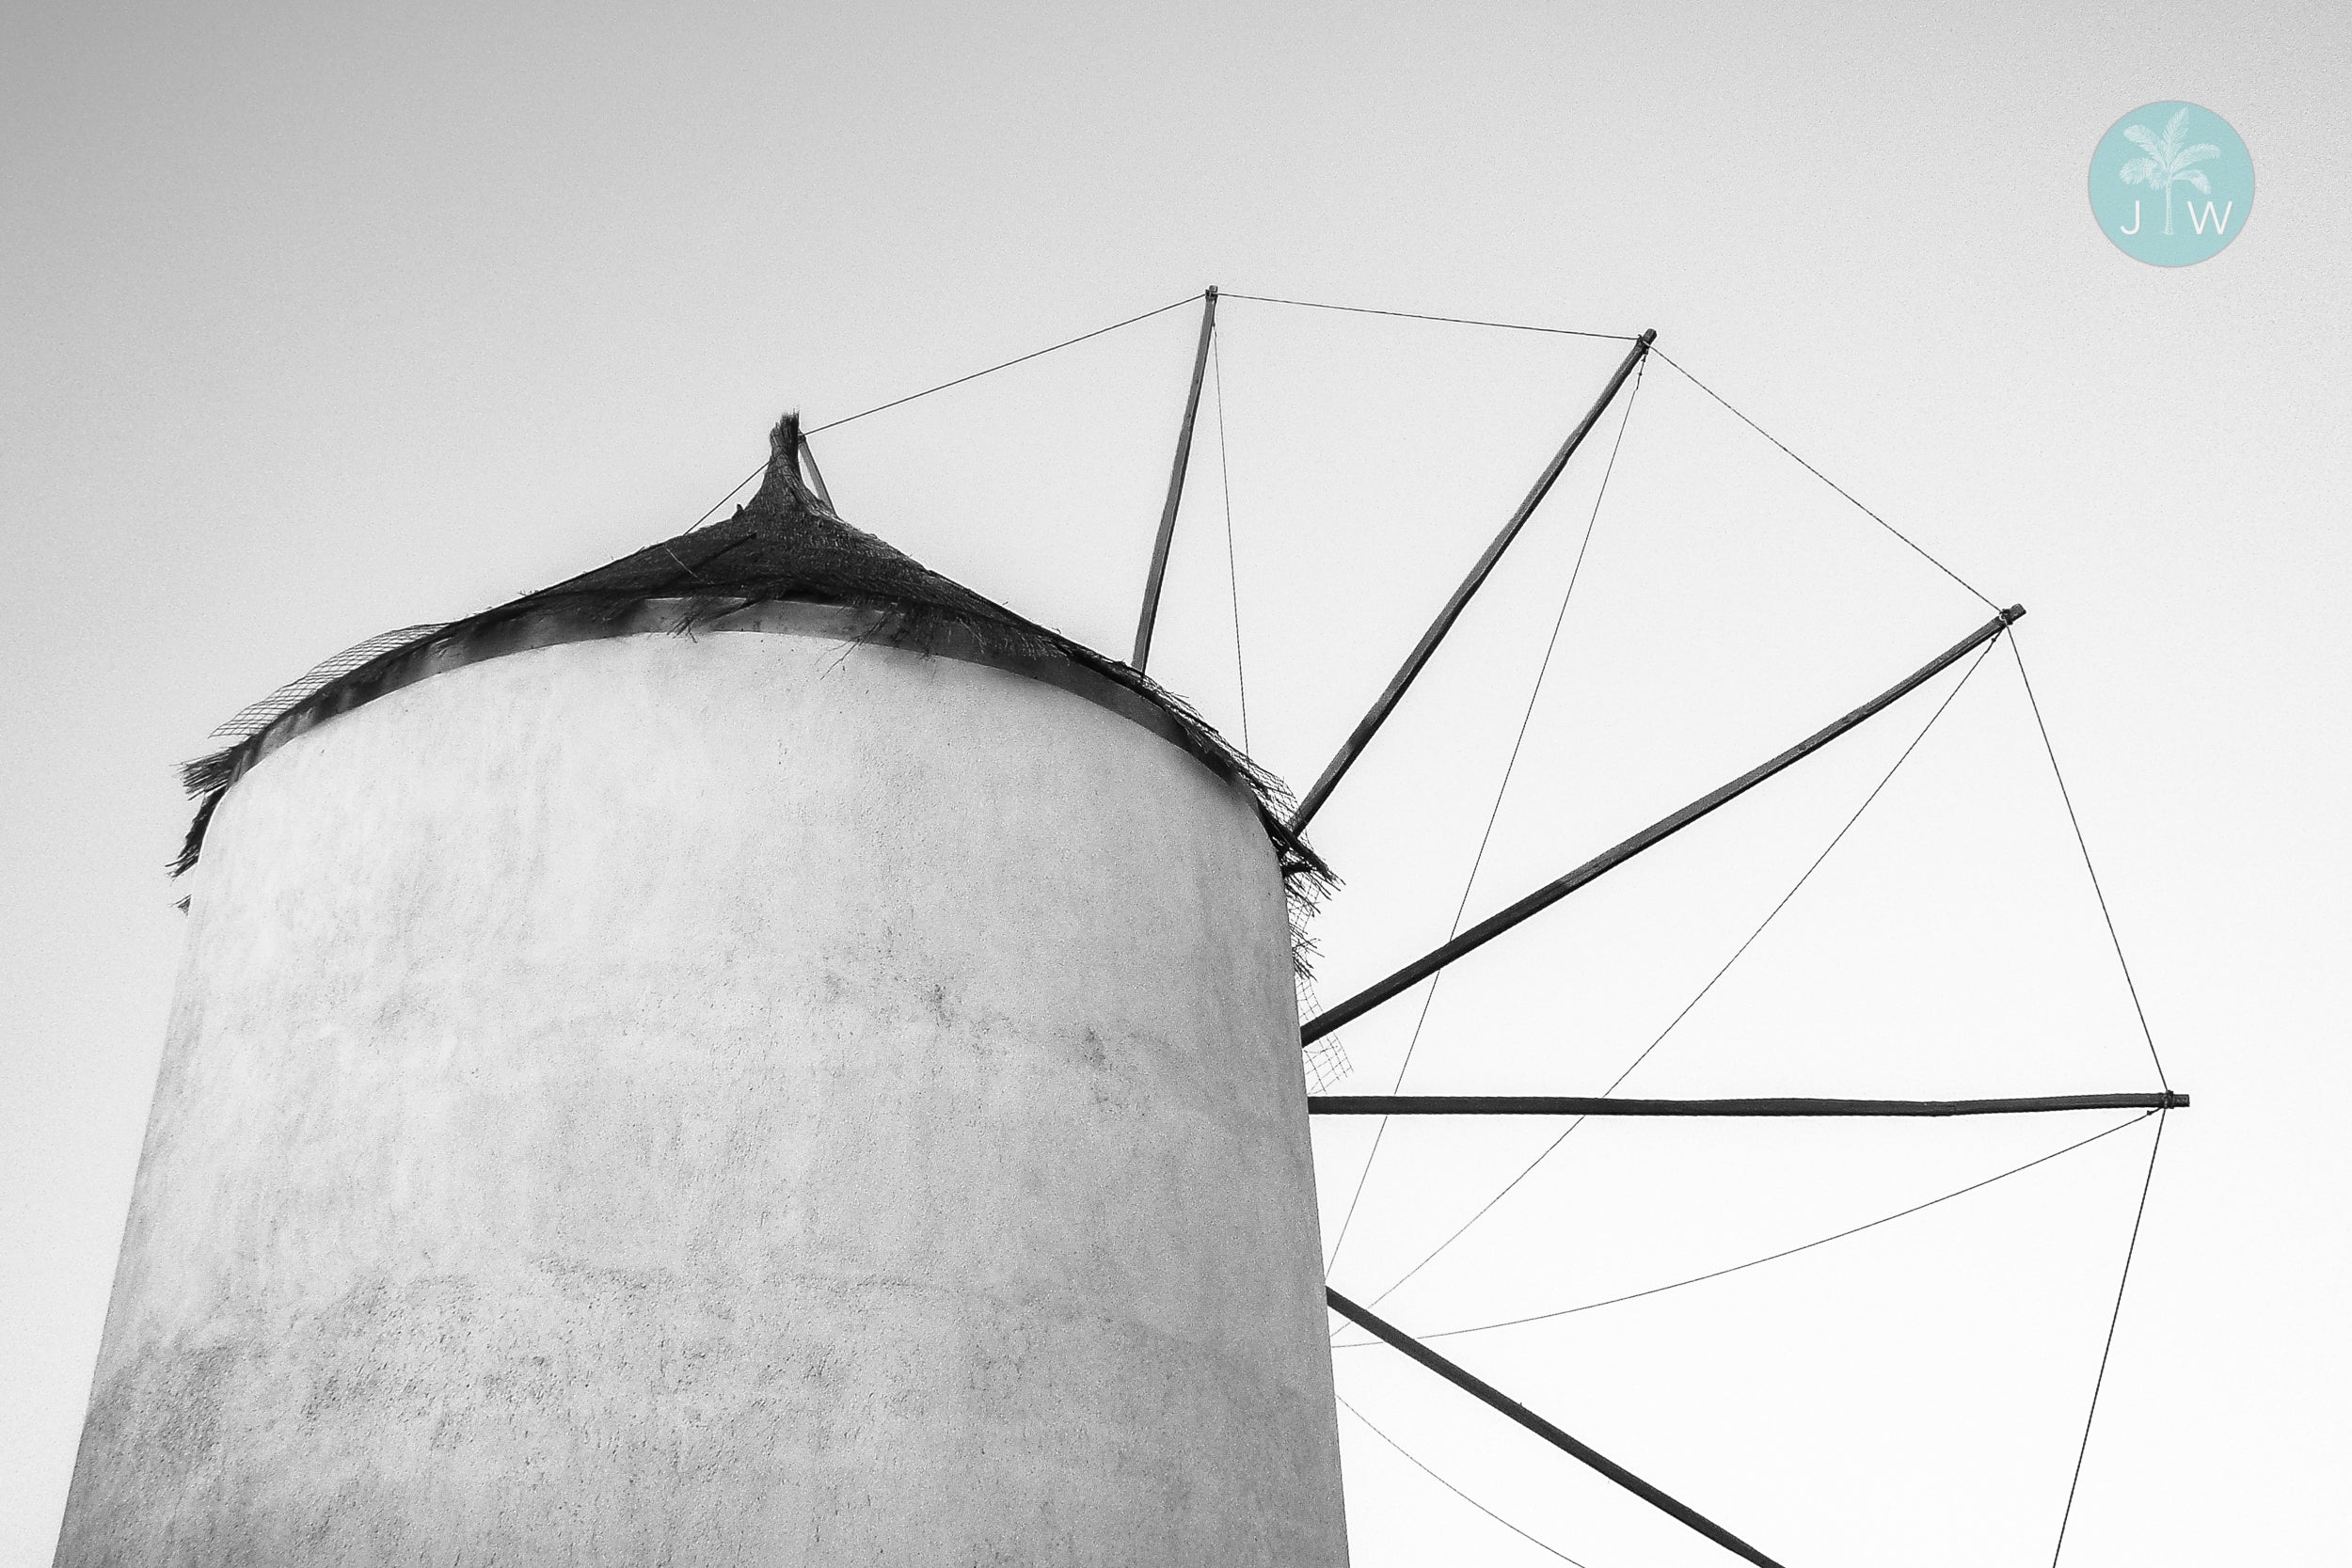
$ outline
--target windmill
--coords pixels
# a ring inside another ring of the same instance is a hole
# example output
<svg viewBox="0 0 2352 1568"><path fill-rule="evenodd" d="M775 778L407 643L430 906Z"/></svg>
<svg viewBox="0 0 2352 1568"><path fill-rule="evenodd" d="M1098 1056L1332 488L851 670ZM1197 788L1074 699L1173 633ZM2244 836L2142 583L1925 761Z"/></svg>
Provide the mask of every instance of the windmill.
<svg viewBox="0 0 2352 1568"><path fill-rule="evenodd" d="M1305 921L1334 881L1305 836L1655 347L1642 333L1342 748L1298 801L1146 673L1216 330L1209 290L1130 659L1111 660L929 570L842 519L795 418L777 425L756 495L733 515L479 615L373 639L242 714L187 781L202 800L178 869L196 873L190 946L58 1560L399 1560L468 1550L500 1560L913 1560L1342 1562L1327 1308L1726 1550L1772 1564L1740 1534L1323 1283L1305 1117L1931 1117L2181 1107L2171 1090L1964 1101L1309 1094L1307 1059L1345 1027L1860 727L2009 633L2012 606L1795 743L1297 1024Z"/></svg>

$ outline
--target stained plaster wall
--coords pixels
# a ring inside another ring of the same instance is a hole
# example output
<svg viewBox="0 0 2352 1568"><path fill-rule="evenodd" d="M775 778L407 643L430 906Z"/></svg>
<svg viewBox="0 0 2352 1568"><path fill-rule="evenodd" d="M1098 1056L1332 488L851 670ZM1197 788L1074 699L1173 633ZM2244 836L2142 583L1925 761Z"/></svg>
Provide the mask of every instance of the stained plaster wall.
<svg viewBox="0 0 2352 1568"><path fill-rule="evenodd" d="M748 630L691 639L642 634L538 648L449 671L330 721L269 754L227 794L195 875L187 949L57 1562L61 1564L1342 1564L1346 1557L1286 916L1271 852L1243 794L1155 734L1070 692L973 662Z"/></svg>

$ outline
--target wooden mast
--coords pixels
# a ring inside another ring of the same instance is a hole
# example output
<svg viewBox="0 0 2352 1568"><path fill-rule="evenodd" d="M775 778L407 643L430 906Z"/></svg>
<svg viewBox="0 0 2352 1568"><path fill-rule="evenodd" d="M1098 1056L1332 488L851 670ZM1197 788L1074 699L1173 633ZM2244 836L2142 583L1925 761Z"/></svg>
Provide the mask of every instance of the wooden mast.
<svg viewBox="0 0 2352 1568"><path fill-rule="evenodd" d="M802 434L799 438L797 452L799 464L811 488L818 499L829 510L834 507L818 466L814 453L805 435Z"/></svg>
<svg viewBox="0 0 2352 1568"><path fill-rule="evenodd" d="M1177 515L1180 509L1197 415L1214 332L1218 291L1213 284L1203 292L1204 306L1189 388L1143 598L1130 664L1139 673L1146 669Z"/></svg>
<svg viewBox="0 0 2352 1568"><path fill-rule="evenodd" d="M1435 618L1385 689L1302 800L1290 823L1294 834L1303 831L1373 738L1556 482L1567 463L1655 341L1654 328L1643 332L1599 395L1542 471L1525 498Z"/></svg>
<svg viewBox="0 0 2352 1568"><path fill-rule="evenodd" d="M1782 1568L1781 1564L1727 1529L1611 1460L1476 1376L1327 1286L1327 1302L1331 1309L1595 1470L1694 1530L1762 1568Z"/></svg>
<svg viewBox="0 0 2352 1568"><path fill-rule="evenodd" d="M1557 1096L1309 1096L1310 1115L1356 1116L1459 1115L1744 1117L1955 1117L2117 1109L2165 1110L2188 1107L2189 1096L2172 1091L2111 1093L1947 1101L1773 1098L1687 1100Z"/></svg>
<svg viewBox="0 0 2352 1568"><path fill-rule="evenodd" d="M1301 1039L1307 1044L1348 1022L1724 804L1871 718L1978 647L1998 636L2026 612L2021 607L2011 607L1888 689L1764 763L1638 832L1342 1003L1304 1023Z"/></svg>

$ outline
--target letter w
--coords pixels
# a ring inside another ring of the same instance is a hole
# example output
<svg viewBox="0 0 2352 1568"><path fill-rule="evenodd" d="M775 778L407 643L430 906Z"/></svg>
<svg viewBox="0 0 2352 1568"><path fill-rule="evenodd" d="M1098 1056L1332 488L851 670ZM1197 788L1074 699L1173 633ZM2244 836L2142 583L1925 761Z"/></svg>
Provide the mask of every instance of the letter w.
<svg viewBox="0 0 2352 1568"><path fill-rule="evenodd" d="M2226 232L2226 226L2235 204L2233 200L2224 204L2217 220L2215 215L2214 205L2209 201L2204 203L2201 216L2195 203L2188 203L2192 223L2195 232L2201 235L2205 232L2207 221L2213 221L2216 234Z"/></svg>

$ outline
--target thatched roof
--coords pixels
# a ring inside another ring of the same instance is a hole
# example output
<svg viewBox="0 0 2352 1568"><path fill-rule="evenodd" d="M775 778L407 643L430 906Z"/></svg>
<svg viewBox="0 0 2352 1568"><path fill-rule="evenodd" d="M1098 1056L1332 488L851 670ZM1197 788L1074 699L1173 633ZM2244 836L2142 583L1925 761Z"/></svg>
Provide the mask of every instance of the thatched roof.
<svg viewBox="0 0 2352 1568"><path fill-rule="evenodd" d="M1149 705L1167 723L1156 726L1214 770L1247 786L1274 844L1294 899L1310 905L1328 886L1328 870L1284 827L1291 801L1281 784L1252 763L1185 704L1135 670L1038 625L934 572L882 541L845 522L802 478L798 417L787 415L771 433L771 454L762 485L732 516L653 545L604 566L457 622L412 627L369 641L243 712L222 728L231 743L183 768L184 784L202 801L172 874L187 871L199 856L206 826L221 794L263 753L299 730L446 664L457 646L523 618L557 614L635 630L650 603L676 608L665 622L674 632L691 631L755 605L795 599L878 611L873 640L929 653L974 654L1016 667L1066 664L1100 676Z"/></svg>

